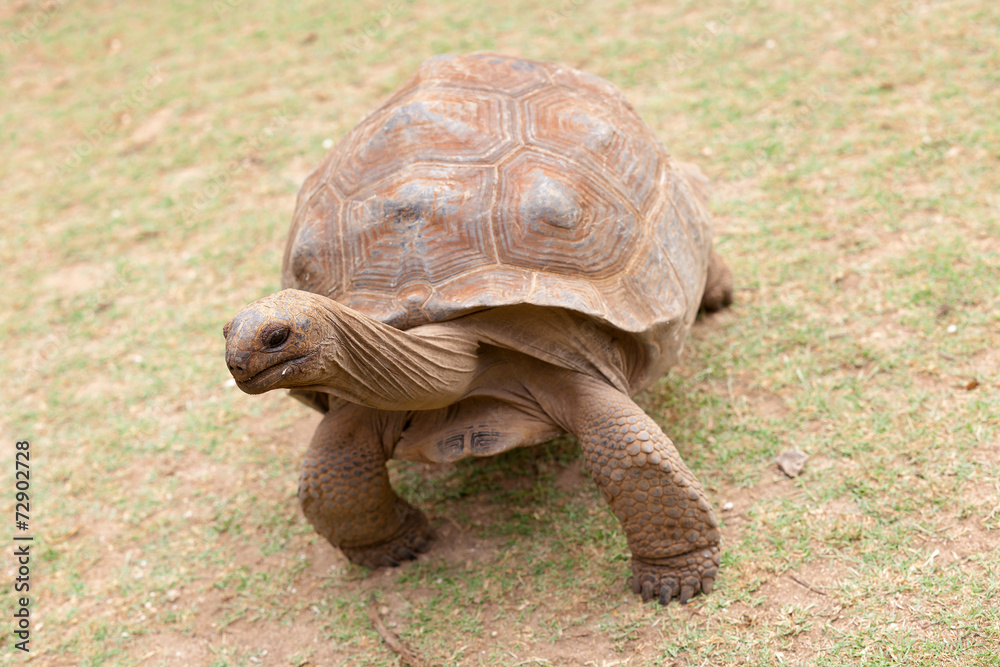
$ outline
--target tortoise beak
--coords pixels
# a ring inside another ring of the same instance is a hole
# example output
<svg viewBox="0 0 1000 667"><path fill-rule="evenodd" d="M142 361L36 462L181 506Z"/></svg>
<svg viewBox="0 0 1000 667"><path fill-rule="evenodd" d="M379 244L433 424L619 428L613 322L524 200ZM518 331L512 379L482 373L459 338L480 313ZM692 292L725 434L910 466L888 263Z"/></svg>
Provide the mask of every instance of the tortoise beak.
<svg viewBox="0 0 1000 667"><path fill-rule="evenodd" d="M268 365L266 360L259 355L238 350L231 354L227 352L227 365L239 388L244 392L250 394L259 394L276 388L294 386L285 383L290 380L297 381L301 376L303 365L312 357L313 353L302 355L294 358L278 360Z"/></svg>

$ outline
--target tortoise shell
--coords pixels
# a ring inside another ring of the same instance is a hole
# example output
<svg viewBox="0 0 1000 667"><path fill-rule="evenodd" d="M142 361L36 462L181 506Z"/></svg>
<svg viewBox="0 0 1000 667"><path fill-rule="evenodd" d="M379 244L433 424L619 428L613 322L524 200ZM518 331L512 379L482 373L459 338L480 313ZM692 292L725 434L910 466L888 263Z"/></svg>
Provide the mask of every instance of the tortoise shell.
<svg viewBox="0 0 1000 667"><path fill-rule="evenodd" d="M677 354L683 334L697 313L706 279L711 233L707 210L667 151L618 90L606 80L567 67L485 53L431 57L402 87L362 120L333 148L301 188L285 253L282 286L320 293L374 318L401 329L451 319L476 310L523 303L578 311L636 335L648 345Z"/></svg>

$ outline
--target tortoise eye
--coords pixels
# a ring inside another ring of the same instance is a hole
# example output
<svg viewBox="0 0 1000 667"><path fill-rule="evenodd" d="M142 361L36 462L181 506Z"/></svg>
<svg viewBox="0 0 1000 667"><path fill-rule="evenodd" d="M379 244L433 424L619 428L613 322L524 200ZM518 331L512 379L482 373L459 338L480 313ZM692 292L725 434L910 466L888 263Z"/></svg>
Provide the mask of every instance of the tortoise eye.
<svg viewBox="0 0 1000 667"><path fill-rule="evenodd" d="M288 328L284 327L272 332L265 337L265 345L269 348L275 348L283 344L288 339L290 332Z"/></svg>

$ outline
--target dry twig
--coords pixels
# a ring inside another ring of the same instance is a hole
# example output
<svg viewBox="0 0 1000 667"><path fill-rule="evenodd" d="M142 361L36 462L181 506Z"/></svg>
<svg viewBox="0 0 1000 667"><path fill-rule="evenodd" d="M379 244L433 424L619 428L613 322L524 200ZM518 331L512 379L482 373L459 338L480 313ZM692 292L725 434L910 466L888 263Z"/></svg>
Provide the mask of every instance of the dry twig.
<svg viewBox="0 0 1000 667"><path fill-rule="evenodd" d="M793 574L789 574L790 578L797 583L815 593L825 596L828 594L815 588L801 580Z"/></svg>
<svg viewBox="0 0 1000 667"><path fill-rule="evenodd" d="M409 648L404 645L396 635L385 626L378 614L375 597L372 592L366 611L369 618L375 630L385 642L400 658L403 664L409 667L423 667L423 663Z"/></svg>

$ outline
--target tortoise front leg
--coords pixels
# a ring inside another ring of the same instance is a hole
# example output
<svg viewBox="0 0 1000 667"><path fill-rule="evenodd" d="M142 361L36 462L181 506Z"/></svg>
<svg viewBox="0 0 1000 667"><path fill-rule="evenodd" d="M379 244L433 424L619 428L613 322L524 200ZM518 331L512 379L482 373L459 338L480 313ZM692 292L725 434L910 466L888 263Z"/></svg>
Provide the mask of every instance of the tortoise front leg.
<svg viewBox="0 0 1000 667"><path fill-rule="evenodd" d="M605 499L625 529L632 554L632 588L646 600L657 598L663 605L677 597L683 603L699 592L707 594L711 591L720 563L720 535L713 511L699 483L683 462L673 444L654 421L627 396L609 386L584 378L581 391L572 402L566 418L571 431L580 439L586 462Z"/></svg>
<svg viewBox="0 0 1000 667"><path fill-rule="evenodd" d="M386 456L381 440L382 428L376 411L351 404L344 404L327 413L317 428L303 462L298 494L304 513L317 532L342 551L351 562L371 568L397 565L428 549L431 532L424 514L395 494L390 485L386 465Z"/></svg>

